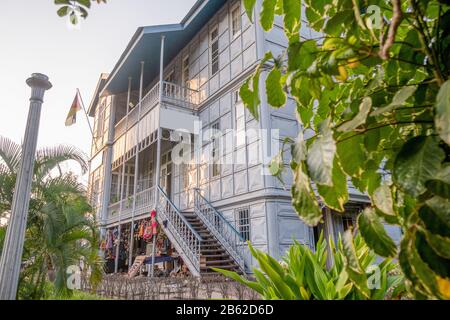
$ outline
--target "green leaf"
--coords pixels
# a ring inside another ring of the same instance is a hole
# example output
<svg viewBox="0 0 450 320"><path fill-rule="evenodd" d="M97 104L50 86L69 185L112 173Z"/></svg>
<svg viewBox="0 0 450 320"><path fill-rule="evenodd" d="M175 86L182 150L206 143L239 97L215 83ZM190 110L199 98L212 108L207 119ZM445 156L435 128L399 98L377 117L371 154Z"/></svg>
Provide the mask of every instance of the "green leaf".
<svg viewBox="0 0 450 320"><path fill-rule="evenodd" d="M56 0L54 1L55 5L71 5L71 1L69 0Z"/></svg>
<svg viewBox="0 0 450 320"><path fill-rule="evenodd" d="M304 139L304 135L302 130L300 130L296 140L293 146L292 147L292 159L297 163L299 163L306 160L307 156L307 149L306 142Z"/></svg>
<svg viewBox="0 0 450 320"><path fill-rule="evenodd" d="M428 180L425 184L426 188L434 194L439 196L443 198L450 199L450 164L448 164L444 166L444 167L437 175L435 179Z"/></svg>
<svg viewBox="0 0 450 320"><path fill-rule="evenodd" d="M313 144L310 147L307 158L308 169L312 180L319 184L332 187L333 185L332 174L333 164L336 152L336 143L333 137L333 133L330 127L330 121L329 119L320 124L319 133Z"/></svg>
<svg viewBox="0 0 450 320"><path fill-rule="evenodd" d="M83 6L87 7L88 8L92 7L91 6L91 0L75 0Z"/></svg>
<svg viewBox="0 0 450 320"><path fill-rule="evenodd" d="M317 54L318 50L315 40L308 40L303 42L297 42L290 44L287 51L288 53L288 70L291 71L302 70L306 70L312 65L315 60L315 55Z"/></svg>
<svg viewBox="0 0 450 320"><path fill-rule="evenodd" d="M283 0L284 22L284 27L287 29L289 33L293 33L298 32L301 26L301 0Z"/></svg>
<svg viewBox="0 0 450 320"><path fill-rule="evenodd" d="M365 123L370 112L372 107L372 99L369 97L365 97L360 105L359 109L359 113L351 120L346 122L338 127L338 131L341 132L347 132L352 131L361 125Z"/></svg>
<svg viewBox="0 0 450 320"><path fill-rule="evenodd" d="M435 118L435 122L436 128L441 138L450 146L450 80L447 80L441 87L439 92L437 96L437 100L435 108L436 115Z"/></svg>
<svg viewBox="0 0 450 320"><path fill-rule="evenodd" d="M396 254L396 246L392 239L388 235L381 220L373 208L366 208L360 215L358 219L358 228L365 241L368 245L374 252L383 257L394 257Z"/></svg>
<svg viewBox="0 0 450 320"><path fill-rule="evenodd" d="M245 106L249 110L253 117L257 120L259 119L259 113L258 109L260 104L259 91L259 85L257 79L254 77L249 79L241 86L240 91L240 96ZM253 90L249 88L252 84Z"/></svg>
<svg viewBox="0 0 450 320"><path fill-rule="evenodd" d="M443 237L437 234L434 234L430 232L424 232L426 239L428 243L438 255L446 259L450 259L450 238L446 237Z"/></svg>
<svg viewBox="0 0 450 320"><path fill-rule="evenodd" d="M294 169L294 182L292 188L292 202L293 206L300 217L305 223L311 226L315 226L321 221L322 217L322 212L319 207L318 201L316 196L312 190L310 182L308 177L303 171L302 164L298 164Z"/></svg>
<svg viewBox="0 0 450 320"><path fill-rule="evenodd" d="M332 172L332 178L333 186L331 187L323 185L317 185L318 192L327 206L339 212L344 212L345 210L344 205L348 202L349 198L348 190L347 179L340 166L339 161L337 156L335 156Z"/></svg>
<svg viewBox="0 0 450 320"><path fill-rule="evenodd" d="M395 160L393 171L393 179L396 184L400 186L411 195L416 197L422 194L426 191L425 182L434 178L441 168L441 163L445 157L445 153L439 146L439 141L436 137L424 136L420 136L411 139L405 143Z"/></svg>
<svg viewBox="0 0 450 320"><path fill-rule="evenodd" d="M378 188L377 188L373 194L372 199L373 202L376 207L385 214L391 216L395 216L396 214L394 210L392 194L391 191L390 186L385 183L384 183Z"/></svg>
<svg viewBox="0 0 450 320"><path fill-rule="evenodd" d="M371 116L377 116L390 112L399 106L403 106L406 101L415 93L418 87L416 86L405 86L400 89L395 95L392 102L387 106L382 108L380 108L371 113Z"/></svg>
<svg viewBox="0 0 450 320"><path fill-rule="evenodd" d="M359 263L355 248L351 231L347 230L343 236L343 250L345 261L345 267L350 279L358 290L367 298L371 297L370 296L370 292L367 281L367 277L364 271L361 267Z"/></svg>
<svg viewBox="0 0 450 320"><path fill-rule="evenodd" d="M416 234L416 241L415 241L418 253L422 259L435 273L444 278L450 279L450 260L442 257L438 255L428 243L425 236L422 232L418 231Z"/></svg>
<svg viewBox="0 0 450 320"><path fill-rule="evenodd" d="M269 31L273 26L275 14L275 9L277 4L277 0L263 0L261 13L260 16L260 21L261 25L265 31Z"/></svg>
<svg viewBox="0 0 450 320"><path fill-rule="evenodd" d="M225 270L216 268L212 268L214 271L222 274L227 277L232 279L256 291L263 296L264 292L264 291L261 285L255 282L249 281L244 278L236 273L228 270Z"/></svg>
<svg viewBox="0 0 450 320"><path fill-rule="evenodd" d="M284 167L283 153L282 150L281 150L276 157L273 158L270 164L270 166L269 168L272 175L276 177L279 177L283 171Z"/></svg>
<svg viewBox="0 0 450 320"><path fill-rule="evenodd" d="M434 234L439 235L445 237L450 237L450 201L439 197L434 197L426 202L426 204L419 209L419 216L426 226L428 230Z"/></svg>
<svg viewBox="0 0 450 320"><path fill-rule="evenodd" d="M274 68L269 74L266 80L266 88L268 103L274 107L279 108L285 105L287 98L282 86L281 79L282 75L280 70L278 68Z"/></svg>
<svg viewBox="0 0 450 320"><path fill-rule="evenodd" d="M337 153L341 161L342 168L346 174L353 177L358 178L363 174L364 170L365 163L367 159L367 155L363 149L363 139L361 135L355 136L340 142L337 145Z"/></svg>
<svg viewBox="0 0 450 320"><path fill-rule="evenodd" d="M60 8L57 12L58 16L63 17L67 15L68 15L68 14L71 9L69 6L64 6Z"/></svg>
<svg viewBox="0 0 450 320"><path fill-rule="evenodd" d="M267 52L262 60L256 69L254 75L245 82L240 89L240 96L245 106L256 120L259 120L259 114L258 109L261 102L259 95L259 82L260 78L261 70L270 59L273 59L273 56L271 52Z"/></svg>
<svg viewBox="0 0 450 320"><path fill-rule="evenodd" d="M256 4L256 0L244 0L244 6L247 14L251 22L252 21L253 23L253 11Z"/></svg>
<svg viewBox="0 0 450 320"><path fill-rule="evenodd" d="M78 22L78 18L74 11L73 10L70 14L70 22L74 25L76 25Z"/></svg>
<svg viewBox="0 0 450 320"><path fill-rule="evenodd" d="M433 296L438 292L436 280L436 276L433 272L422 260L419 255L415 246L415 232L408 230L404 236L401 242L399 257L399 263L406 278L412 282L414 291L418 291L428 296Z"/></svg>

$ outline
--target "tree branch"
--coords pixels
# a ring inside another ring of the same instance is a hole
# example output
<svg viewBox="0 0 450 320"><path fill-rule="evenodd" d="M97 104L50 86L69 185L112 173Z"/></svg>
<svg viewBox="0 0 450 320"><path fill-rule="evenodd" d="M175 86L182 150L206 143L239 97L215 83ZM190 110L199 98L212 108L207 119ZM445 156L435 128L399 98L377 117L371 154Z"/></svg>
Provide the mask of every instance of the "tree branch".
<svg viewBox="0 0 450 320"><path fill-rule="evenodd" d="M392 0L393 10L393 15L386 40L384 42L384 36L380 45L380 49L379 56L384 60L389 60L389 51L391 47L395 41L396 34L399 27L403 18L403 14L401 8L401 0Z"/></svg>

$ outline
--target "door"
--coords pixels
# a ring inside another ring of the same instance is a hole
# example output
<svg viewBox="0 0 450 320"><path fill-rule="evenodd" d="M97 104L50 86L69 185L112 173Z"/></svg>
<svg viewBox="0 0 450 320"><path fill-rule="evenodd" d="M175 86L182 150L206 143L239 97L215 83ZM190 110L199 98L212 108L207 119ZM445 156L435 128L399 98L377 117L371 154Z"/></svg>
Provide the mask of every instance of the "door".
<svg viewBox="0 0 450 320"><path fill-rule="evenodd" d="M170 199L172 200L172 169L171 152L162 155L161 163L160 184L161 187Z"/></svg>

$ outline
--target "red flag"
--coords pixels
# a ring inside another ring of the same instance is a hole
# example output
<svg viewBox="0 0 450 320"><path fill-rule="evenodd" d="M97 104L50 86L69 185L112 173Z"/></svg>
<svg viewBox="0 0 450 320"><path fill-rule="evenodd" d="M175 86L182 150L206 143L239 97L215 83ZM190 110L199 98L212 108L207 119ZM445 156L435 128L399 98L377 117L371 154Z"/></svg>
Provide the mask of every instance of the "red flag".
<svg viewBox="0 0 450 320"><path fill-rule="evenodd" d="M69 111L68 115L66 119L65 125L67 126L71 126L76 123L76 116L78 112L82 109L79 93L77 92L71 107Z"/></svg>

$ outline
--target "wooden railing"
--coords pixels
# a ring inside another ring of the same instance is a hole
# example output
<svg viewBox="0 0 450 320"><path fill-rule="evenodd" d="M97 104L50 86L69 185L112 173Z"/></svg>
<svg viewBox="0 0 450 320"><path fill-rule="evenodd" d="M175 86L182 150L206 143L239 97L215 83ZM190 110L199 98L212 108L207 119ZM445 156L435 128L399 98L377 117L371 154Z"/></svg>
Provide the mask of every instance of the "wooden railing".
<svg viewBox="0 0 450 320"><path fill-rule="evenodd" d="M196 109L199 102L199 92L195 90L177 85L169 82L163 82L163 97L170 100L174 100L181 103L183 107L186 107L192 109Z"/></svg>
<svg viewBox="0 0 450 320"><path fill-rule="evenodd" d="M169 82L163 82L163 99L170 104L171 103L177 106L196 110L200 100L199 92L195 90L177 85ZM115 139L117 139L138 122L139 118L139 105L137 104L132 110L115 125ZM156 106L159 101L160 87L159 81L142 99L141 104L141 110L140 115L141 119L151 110Z"/></svg>
<svg viewBox="0 0 450 320"><path fill-rule="evenodd" d="M135 216L143 214L148 213L155 208L156 204L155 197L155 187L152 187L140 192L136 194L136 203ZM127 218L132 215L132 210L134 197L132 196L109 206L108 215L108 219L116 218L120 213L123 218Z"/></svg>

